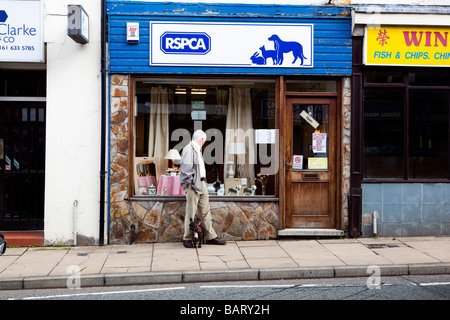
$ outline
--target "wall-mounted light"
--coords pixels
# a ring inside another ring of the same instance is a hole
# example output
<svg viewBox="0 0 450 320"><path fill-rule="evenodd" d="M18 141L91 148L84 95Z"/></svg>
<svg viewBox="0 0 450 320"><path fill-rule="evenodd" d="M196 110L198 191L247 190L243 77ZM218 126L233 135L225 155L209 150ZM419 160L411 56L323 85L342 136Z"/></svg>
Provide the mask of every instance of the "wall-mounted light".
<svg viewBox="0 0 450 320"><path fill-rule="evenodd" d="M72 38L77 43L85 44L89 42L89 17L81 5L68 5L68 36Z"/></svg>

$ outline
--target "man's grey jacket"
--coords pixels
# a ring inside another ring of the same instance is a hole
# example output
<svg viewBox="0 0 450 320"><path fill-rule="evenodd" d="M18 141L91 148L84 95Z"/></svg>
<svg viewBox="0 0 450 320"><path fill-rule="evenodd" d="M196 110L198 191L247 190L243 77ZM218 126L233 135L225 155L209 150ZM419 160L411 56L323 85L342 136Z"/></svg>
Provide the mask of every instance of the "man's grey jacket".
<svg viewBox="0 0 450 320"><path fill-rule="evenodd" d="M191 141L183 148L182 152L180 170L180 183L184 191L189 185L198 193L202 194L202 183L200 173L200 167L198 155Z"/></svg>

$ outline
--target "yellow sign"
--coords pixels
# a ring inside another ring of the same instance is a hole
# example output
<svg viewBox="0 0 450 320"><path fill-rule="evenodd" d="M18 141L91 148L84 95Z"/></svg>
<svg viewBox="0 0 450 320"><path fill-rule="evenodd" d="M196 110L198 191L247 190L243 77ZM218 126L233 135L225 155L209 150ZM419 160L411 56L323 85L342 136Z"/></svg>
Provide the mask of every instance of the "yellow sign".
<svg viewBox="0 0 450 320"><path fill-rule="evenodd" d="M309 158L308 159L308 169L328 169L328 158L324 157L320 157L316 158L311 157Z"/></svg>
<svg viewBox="0 0 450 320"><path fill-rule="evenodd" d="M383 26L373 27L367 26L364 47L364 62L368 65L397 65L408 66L412 65L417 66L450 66L450 40L448 35L450 32L450 28L423 27L403 26Z"/></svg>

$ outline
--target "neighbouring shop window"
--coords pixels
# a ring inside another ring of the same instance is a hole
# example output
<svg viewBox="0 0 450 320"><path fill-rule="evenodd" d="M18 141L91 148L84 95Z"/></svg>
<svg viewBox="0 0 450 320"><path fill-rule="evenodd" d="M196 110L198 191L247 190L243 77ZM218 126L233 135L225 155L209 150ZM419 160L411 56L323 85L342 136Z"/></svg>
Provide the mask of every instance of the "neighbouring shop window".
<svg viewBox="0 0 450 320"><path fill-rule="evenodd" d="M365 177L376 178L397 178L402 179L404 175L404 93L398 90L376 89L369 89L364 92L364 159Z"/></svg>
<svg viewBox="0 0 450 320"><path fill-rule="evenodd" d="M403 72L399 71L383 71L375 70L373 71L368 71L366 74L366 78L367 82L372 83L380 83L380 84L384 83L388 84L389 83L403 83L404 79L403 78Z"/></svg>
<svg viewBox="0 0 450 320"><path fill-rule="evenodd" d="M207 133L207 141L203 149L207 174L208 191L212 195L235 196L274 195L276 166L277 134L275 123L275 80L265 79L250 80L230 79L179 79L171 78L165 79L148 78L135 80L135 102L135 195L184 195L179 185L177 156L181 153L183 148L191 139L193 132L199 128Z"/></svg>
<svg viewBox="0 0 450 320"><path fill-rule="evenodd" d="M46 71L15 70L0 70L0 96L17 97L46 97Z"/></svg>
<svg viewBox="0 0 450 320"><path fill-rule="evenodd" d="M409 94L409 177L413 179L440 179L448 176L449 129L449 94L445 91L415 90L411 90Z"/></svg>
<svg viewBox="0 0 450 320"><path fill-rule="evenodd" d="M450 88L449 71L445 69L396 69L391 72L393 76L389 76L389 70L370 70L365 74L366 78L364 93L364 144L363 148L364 170L364 178L391 179L405 179L409 180L420 179L449 179L449 116L450 104L449 100ZM386 85L394 82L392 86Z"/></svg>

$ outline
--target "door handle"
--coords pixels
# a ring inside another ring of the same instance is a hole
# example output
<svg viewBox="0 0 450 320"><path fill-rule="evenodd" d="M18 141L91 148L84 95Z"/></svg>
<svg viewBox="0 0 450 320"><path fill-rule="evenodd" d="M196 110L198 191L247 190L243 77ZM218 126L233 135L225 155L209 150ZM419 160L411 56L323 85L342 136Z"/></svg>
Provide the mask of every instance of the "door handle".
<svg viewBox="0 0 450 320"><path fill-rule="evenodd" d="M292 168L292 162L289 162L287 159L285 162L285 170L288 171Z"/></svg>

